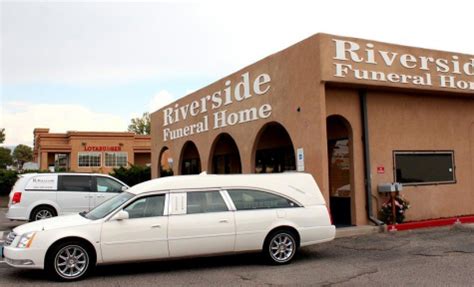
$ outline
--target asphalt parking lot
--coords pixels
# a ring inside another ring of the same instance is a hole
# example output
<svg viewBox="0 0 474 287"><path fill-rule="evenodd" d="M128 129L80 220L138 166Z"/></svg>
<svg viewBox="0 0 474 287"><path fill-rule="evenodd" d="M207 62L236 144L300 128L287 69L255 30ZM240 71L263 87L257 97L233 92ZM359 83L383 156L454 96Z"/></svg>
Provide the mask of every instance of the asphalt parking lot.
<svg viewBox="0 0 474 287"><path fill-rule="evenodd" d="M279 266L267 266L258 255L252 254L169 261L101 266L86 280L66 285L71 286L139 286L268 286L276 285L289 286L403 286L472 286L474 279L472 268L474 264L474 227L466 225L462 226L389 233L379 233L355 237L339 238L332 242L302 249L291 265ZM0 286L39 286L62 285L65 283L51 283L41 271L14 269L0 262Z"/></svg>

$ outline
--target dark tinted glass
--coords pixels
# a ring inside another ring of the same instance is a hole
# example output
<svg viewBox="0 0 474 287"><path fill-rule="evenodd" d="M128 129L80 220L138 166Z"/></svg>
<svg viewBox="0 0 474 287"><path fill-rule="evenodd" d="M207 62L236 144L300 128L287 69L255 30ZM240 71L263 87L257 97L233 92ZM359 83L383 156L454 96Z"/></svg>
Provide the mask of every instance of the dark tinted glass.
<svg viewBox="0 0 474 287"><path fill-rule="evenodd" d="M97 187L97 191L100 192L122 192L122 185L114 180L110 179L111 178L102 177L98 176L97 178L96 176Z"/></svg>
<svg viewBox="0 0 474 287"><path fill-rule="evenodd" d="M297 205L291 201L283 197L269 193L261 191L249 190L240 190L228 190L229 195L232 199L237 210L265 209L270 208L279 208L296 207Z"/></svg>
<svg viewBox="0 0 474 287"><path fill-rule="evenodd" d="M85 192L89 192L91 191L91 187L92 177L90 176L60 176L61 180L62 191L74 191Z"/></svg>
<svg viewBox="0 0 474 287"><path fill-rule="evenodd" d="M399 153L395 152L396 177L396 181L407 184L439 183L442 182L454 182L455 180L453 161L453 152L435 153L423 153L419 152L411 153Z"/></svg>
<svg viewBox="0 0 474 287"><path fill-rule="evenodd" d="M156 196L151 196L143 198L138 199L126 207L127 208L123 209L129 213L129 218L138 218L149 217L162 216L164 212L165 195L154 195Z"/></svg>
<svg viewBox="0 0 474 287"><path fill-rule="evenodd" d="M204 192L187 192L187 214L201 213L216 212L229 211L222 197L218 191L208 191Z"/></svg>

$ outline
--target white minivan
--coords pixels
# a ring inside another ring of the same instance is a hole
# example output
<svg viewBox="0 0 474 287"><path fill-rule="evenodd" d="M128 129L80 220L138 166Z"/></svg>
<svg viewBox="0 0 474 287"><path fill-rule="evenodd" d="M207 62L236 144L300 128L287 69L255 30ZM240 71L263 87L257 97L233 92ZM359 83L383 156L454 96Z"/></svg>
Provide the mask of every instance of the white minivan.
<svg viewBox="0 0 474 287"><path fill-rule="evenodd" d="M331 222L324 198L312 176L304 173L252 175L201 175L165 177L139 184L105 202L89 212L47 219L22 225L14 229L6 238L4 248L5 262L12 267L45 269L53 278L67 281L83 278L95 265L115 263L254 251L261 251L272 264L284 264L291 261L299 247L330 241L335 238L335 228Z"/></svg>
<svg viewBox="0 0 474 287"><path fill-rule="evenodd" d="M102 174L60 173L32 173L21 175L13 187L9 197L8 210L6 217L13 220L25 220L34 221L38 220L66 214L78 213L82 211L88 211L103 202L120 193L129 188L126 184L111 176Z"/></svg>

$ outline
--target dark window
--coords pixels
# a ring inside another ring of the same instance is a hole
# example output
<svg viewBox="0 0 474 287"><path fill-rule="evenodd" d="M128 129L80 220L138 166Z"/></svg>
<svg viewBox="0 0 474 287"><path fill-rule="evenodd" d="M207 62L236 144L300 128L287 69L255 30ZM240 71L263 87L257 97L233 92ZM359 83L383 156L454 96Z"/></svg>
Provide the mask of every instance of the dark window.
<svg viewBox="0 0 474 287"><path fill-rule="evenodd" d="M201 166L200 159L198 158L196 159L184 159L183 161L181 173L182 175L195 174L199 174L201 171Z"/></svg>
<svg viewBox="0 0 474 287"><path fill-rule="evenodd" d="M157 195L140 198L133 202L124 209L126 211L129 213L129 218L139 218L150 217L163 216L164 211L165 195L161 194L162 195Z"/></svg>
<svg viewBox="0 0 474 287"><path fill-rule="evenodd" d="M395 181L406 184L455 183L454 160L454 154L452 151L444 152L415 152L397 151L394 152L395 162Z"/></svg>
<svg viewBox="0 0 474 287"><path fill-rule="evenodd" d="M292 145L287 147L261 150L256 151L256 173L280 173L285 171L289 171L296 170L294 151Z"/></svg>
<svg viewBox="0 0 474 287"><path fill-rule="evenodd" d="M122 189L123 185L112 179L98 176L97 178L96 176L97 186L97 191L100 192L122 192Z"/></svg>
<svg viewBox="0 0 474 287"><path fill-rule="evenodd" d="M201 213L216 212L228 211L227 206L222 197L218 191L207 191L203 192L187 192L187 214Z"/></svg>
<svg viewBox="0 0 474 287"><path fill-rule="evenodd" d="M237 210L267 209L268 208L280 208L297 207L297 204L283 197L273 194L267 192L251 190L245 190L238 189L234 190L227 190Z"/></svg>
<svg viewBox="0 0 474 287"><path fill-rule="evenodd" d="M61 182L61 190L64 191L70 191L87 192L91 192L91 188L92 178L91 176L69 176L63 175L65 176L60 176Z"/></svg>

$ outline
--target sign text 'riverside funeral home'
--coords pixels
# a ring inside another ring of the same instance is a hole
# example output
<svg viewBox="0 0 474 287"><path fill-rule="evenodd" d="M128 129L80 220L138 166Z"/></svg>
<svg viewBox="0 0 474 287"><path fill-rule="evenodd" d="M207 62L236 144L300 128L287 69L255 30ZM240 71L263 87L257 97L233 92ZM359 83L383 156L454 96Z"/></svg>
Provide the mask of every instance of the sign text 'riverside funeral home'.
<svg viewBox="0 0 474 287"><path fill-rule="evenodd" d="M355 80L362 80L383 82L387 83L408 84L427 87L436 87L469 91L474 91L474 58L467 58L452 54L447 57L439 58L423 55L416 55L408 53L401 53L379 49L372 43L367 43L363 46L356 42L347 40L333 39L335 45L334 66L335 70L333 76L339 78L351 78ZM357 68L359 64L364 64L373 65L374 69ZM381 65L394 71L392 72L384 72L376 69ZM405 69L406 73L398 72ZM464 76L464 80L459 78Z"/></svg>
<svg viewBox="0 0 474 287"><path fill-rule="evenodd" d="M173 107L167 108L163 110L163 140L166 141L201 133L208 131L211 123L212 129L216 129L266 118L270 117L272 112L272 106L269 104L264 104L258 107L253 107L235 112L228 112L226 108L216 111L209 115L208 112L227 107L231 105L235 102L241 102L255 96L261 96L269 91L271 79L268 74L262 73L251 80L249 71L241 75L241 80L235 84L228 80L224 83L224 88L213 93L202 97L185 105L180 106L177 102ZM197 123L174 129L165 127L199 115L202 115L201 120Z"/></svg>

